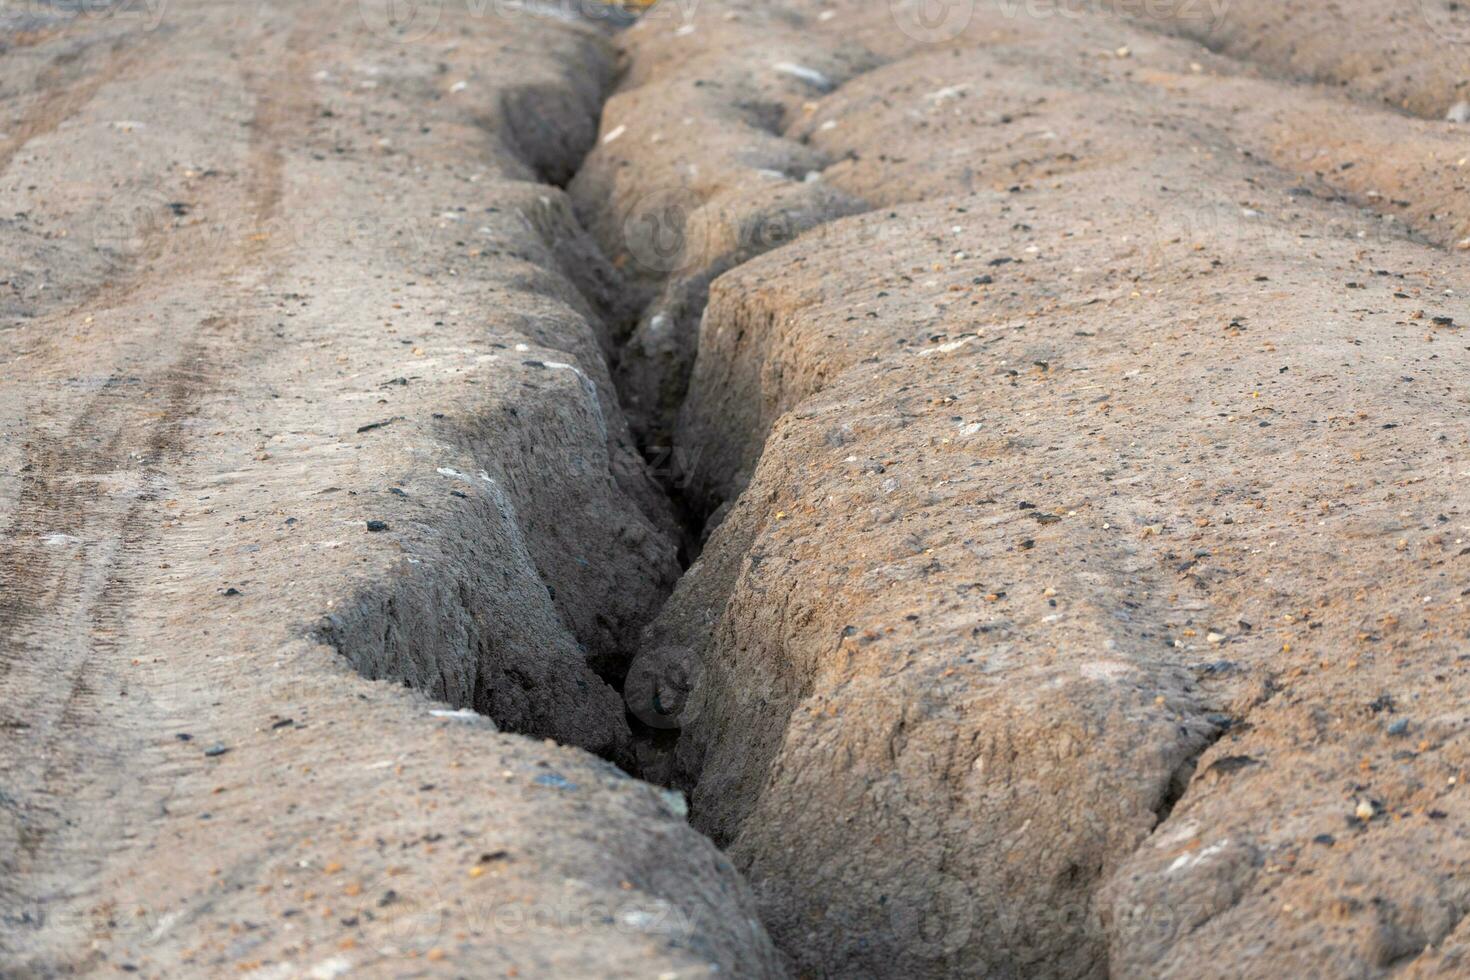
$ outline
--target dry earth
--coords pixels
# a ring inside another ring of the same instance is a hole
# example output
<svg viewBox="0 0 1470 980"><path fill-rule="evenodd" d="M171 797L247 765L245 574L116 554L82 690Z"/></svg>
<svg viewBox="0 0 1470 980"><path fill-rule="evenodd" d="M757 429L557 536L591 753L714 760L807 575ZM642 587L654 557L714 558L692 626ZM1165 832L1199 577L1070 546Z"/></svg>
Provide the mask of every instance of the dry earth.
<svg viewBox="0 0 1470 980"><path fill-rule="evenodd" d="M185 976L1420 977L1469 975L1470 534L1468 129L1444 117L1470 96L1470 13L1443 2L666 0L639 19L590 3L176 2L0 12L0 974Z"/></svg>

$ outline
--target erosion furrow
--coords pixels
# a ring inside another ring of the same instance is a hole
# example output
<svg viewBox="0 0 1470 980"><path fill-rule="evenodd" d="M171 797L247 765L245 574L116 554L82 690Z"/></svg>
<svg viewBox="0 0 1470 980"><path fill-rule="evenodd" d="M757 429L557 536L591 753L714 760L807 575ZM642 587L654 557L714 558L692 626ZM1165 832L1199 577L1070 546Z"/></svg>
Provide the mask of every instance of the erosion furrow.
<svg viewBox="0 0 1470 980"><path fill-rule="evenodd" d="M1397 47L1347 57L1325 23L1347 11L1349 43L1405 16L1365 4L1084 5L766 0L660 4L614 39L630 15L593 6L358 3L349 15L306 0L189 0L153 26L83 12L1 60L0 255L8 267L0 343L0 685L0 972L263 975L1224 977L1454 975L1466 970L1465 642L1467 277L1456 255L1470 234L1458 124L1436 121L1464 86L1433 0Z"/></svg>
<svg viewBox="0 0 1470 980"><path fill-rule="evenodd" d="M2 248L24 270L57 266L48 279L24 279L4 334L2 510L7 688L0 837L4 844L0 973L47 975L119 969L149 977L265 971L274 976L419 973L611 976L663 973L778 975L781 967L734 869L682 819L683 799L633 779L583 749L629 764L631 737L615 681L678 571L669 507L632 444L604 359L612 273L576 225L561 189L591 135L611 68L609 44L596 25L520 12L447 10L432 24L406 25L369 3L344 16L310 4L260 4L245 18L234 5L203 1L170 8L171 46L110 20L81 18L55 45L101 31L128 52L157 51L146 78L103 77L74 90L66 124L30 132L0 183L45 235L8 226ZM112 185L138 208L110 237L120 210L95 192ZM180 356L187 378L188 405L173 405L171 364Z"/></svg>

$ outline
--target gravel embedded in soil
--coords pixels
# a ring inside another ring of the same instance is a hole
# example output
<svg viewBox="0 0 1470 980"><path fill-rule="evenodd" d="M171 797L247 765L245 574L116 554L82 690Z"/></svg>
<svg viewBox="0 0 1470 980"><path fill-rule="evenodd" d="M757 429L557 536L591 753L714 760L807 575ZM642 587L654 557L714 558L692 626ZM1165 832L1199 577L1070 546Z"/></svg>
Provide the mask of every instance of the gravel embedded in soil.
<svg viewBox="0 0 1470 980"><path fill-rule="evenodd" d="M645 650L667 662L675 650L700 666L667 778L690 792L694 822L725 847L750 880L776 942L810 974L1048 976L1376 975L1409 962L1453 970L1465 858L1449 825L1462 757L1456 643L1465 636L1463 598L1453 583L1467 507L1451 475L1464 345L1434 331L1467 286L1447 247L1464 235L1453 166L1443 128L1290 84L1138 25L1099 18L1009 18L978 8L966 33L943 45L911 44L879 11L780 4L718 15L688 34L653 22L628 33L635 68L603 122L642 135L694 110L715 130L671 153L627 135L598 147L573 186L614 187L590 206L593 232L625 217L683 166L691 216L713 208L736 230L766 161L800 153L827 161L816 179L869 212L831 221L713 281L673 438L696 512L710 514L708 543L644 639ZM1409 747L1362 711L1386 687L1436 711L1444 726ZM759 39L835 80L826 94L764 79ZM750 142L753 100L776 143ZM698 278L704 251L670 277ZM1305 847L1331 831L1331 852Z"/></svg>
<svg viewBox="0 0 1470 980"><path fill-rule="evenodd" d="M1465 339L1464 64L1453 8L1306 1L1093 10L990 2L948 6L795 0L659 5L620 35L596 5L402 11L371 0L347 17L316 4L190 2L150 19L74 11L25 21L0 60L0 406L1 597L0 972L295 975L1187 977L1457 975L1466 971L1465 735Z"/></svg>
<svg viewBox="0 0 1470 980"><path fill-rule="evenodd" d="M671 511L632 443L605 365L610 274L549 179L569 174L592 137L614 54L600 28L544 17L448 9L408 39L388 30L382 5L200 3L170 4L159 27L84 11L60 31L24 39L0 58L1 269L0 388L0 688L0 972L11 977L130 972L142 976L516 975L528 976L779 975L780 966L738 875L661 792L582 750L630 760L630 733L614 677L678 572Z"/></svg>

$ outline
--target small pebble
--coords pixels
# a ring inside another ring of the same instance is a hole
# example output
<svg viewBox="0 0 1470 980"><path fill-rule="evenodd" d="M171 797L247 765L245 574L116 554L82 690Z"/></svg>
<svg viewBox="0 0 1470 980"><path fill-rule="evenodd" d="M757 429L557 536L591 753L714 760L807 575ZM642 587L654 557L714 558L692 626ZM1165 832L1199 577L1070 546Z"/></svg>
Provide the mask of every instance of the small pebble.
<svg viewBox="0 0 1470 980"><path fill-rule="evenodd" d="M533 781L537 784L565 791L577 790L577 785L559 774L553 772L539 775Z"/></svg>

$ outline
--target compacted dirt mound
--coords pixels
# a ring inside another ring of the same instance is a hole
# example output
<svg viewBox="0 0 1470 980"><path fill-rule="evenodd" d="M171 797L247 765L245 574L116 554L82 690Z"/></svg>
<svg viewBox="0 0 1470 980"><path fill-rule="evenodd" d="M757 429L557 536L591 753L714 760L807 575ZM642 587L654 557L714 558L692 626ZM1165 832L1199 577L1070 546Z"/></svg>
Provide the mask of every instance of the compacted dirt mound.
<svg viewBox="0 0 1470 980"><path fill-rule="evenodd" d="M725 78L761 79L778 145L830 163L816 174L773 174L764 154L742 154L744 119L678 145L693 200L685 245L700 248L693 218L740 180L822 187L873 212L824 225L714 281L674 438L696 513L712 515L709 543L645 638L643 661L689 688L669 777L692 792L694 821L725 846L750 878L775 939L805 971L828 974L1039 976L1273 975L1290 968L1345 976L1454 963L1454 932L1465 906L1456 785L1463 754L1457 646L1466 633L1459 585L1465 503L1455 477L1464 278L1453 256L1419 242L1455 240L1429 217L1458 207L1445 184L1397 179L1380 163L1371 195L1347 166L1315 167L1298 150L1330 135L1336 146L1431 147L1447 130L1352 104L1327 91L1260 80L1252 70L1120 20L1023 18L985 10L940 45L894 30L886 11L733 8L690 26L650 19L627 35L633 57L654 66L609 103L602 144L577 183L603 172L605 225L637 216L658 131L694 97L718 103ZM723 112L750 104L749 80Z"/></svg>
<svg viewBox="0 0 1470 980"><path fill-rule="evenodd" d="M4 372L0 445L0 916L0 973L10 976L126 971L146 976L524 975L545 976L776 974L779 965L736 872L683 818L683 802L570 745L626 761L631 737L616 682L637 638L678 573L670 508L635 451L605 367L613 278L558 190L591 141L614 66L600 26L531 14L441 9L433 22L405 22L386 7L202 3L171 5L160 23L92 10L3 54Z"/></svg>

